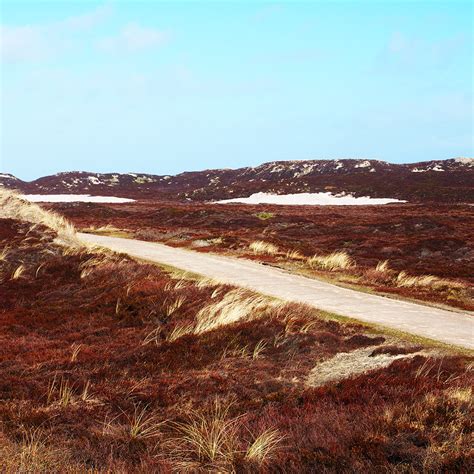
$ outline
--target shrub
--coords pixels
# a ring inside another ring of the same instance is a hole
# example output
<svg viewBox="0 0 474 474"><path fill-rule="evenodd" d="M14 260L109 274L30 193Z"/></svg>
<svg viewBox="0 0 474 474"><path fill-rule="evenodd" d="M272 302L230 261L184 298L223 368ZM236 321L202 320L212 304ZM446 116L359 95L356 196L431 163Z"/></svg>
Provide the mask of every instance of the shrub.
<svg viewBox="0 0 474 474"><path fill-rule="evenodd" d="M261 220L267 220L272 218L275 216L274 213L268 212L260 212L254 215Z"/></svg>

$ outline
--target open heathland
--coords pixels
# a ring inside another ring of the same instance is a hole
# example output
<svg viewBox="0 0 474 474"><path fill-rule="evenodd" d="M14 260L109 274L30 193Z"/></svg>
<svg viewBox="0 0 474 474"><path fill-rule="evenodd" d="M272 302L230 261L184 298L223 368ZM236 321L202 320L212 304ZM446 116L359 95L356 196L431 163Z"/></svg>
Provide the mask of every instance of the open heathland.
<svg viewBox="0 0 474 474"><path fill-rule="evenodd" d="M18 212L17 207L34 205L14 200L0 221L0 299L0 471L5 472L296 472L472 472L472 404L473 358L383 334L359 324L345 322L306 306L285 303L211 281L189 278L97 248L80 247L66 222L55 218L34 222L36 212ZM116 211L106 206L103 213Z"/></svg>
<svg viewBox="0 0 474 474"><path fill-rule="evenodd" d="M55 204L54 208L67 216L79 227L87 231L160 242L175 246L186 246L199 251L223 253L259 260L310 276L328 279L340 284L364 288L380 293L438 303L474 311L473 291L474 277L474 214L470 205L394 204L379 206L258 206L142 201L134 203L117 205L73 203Z"/></svg>

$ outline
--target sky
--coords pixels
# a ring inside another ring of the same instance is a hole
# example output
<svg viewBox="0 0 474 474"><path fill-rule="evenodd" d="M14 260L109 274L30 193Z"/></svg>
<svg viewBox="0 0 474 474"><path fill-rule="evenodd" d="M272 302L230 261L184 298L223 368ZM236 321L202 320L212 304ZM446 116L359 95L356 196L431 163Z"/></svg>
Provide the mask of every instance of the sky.
<svg viewBox="0 0 474 474"><path fill-rule="evenodd" d="M0 0L0 170L28 180L62 171L129 172L172 174L188 170L252 166L272 160L366 158L397 162L410 162L473 155L473 9L471 2L441 1L334 1L328 2L186 1L42 1Z"/></svg>

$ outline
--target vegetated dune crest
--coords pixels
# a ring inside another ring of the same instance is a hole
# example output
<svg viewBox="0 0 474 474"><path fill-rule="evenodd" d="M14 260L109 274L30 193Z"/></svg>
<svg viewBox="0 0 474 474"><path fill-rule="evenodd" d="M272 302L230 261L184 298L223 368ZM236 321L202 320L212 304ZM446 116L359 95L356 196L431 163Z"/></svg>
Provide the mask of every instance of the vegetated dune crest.
<svg viewBox="0 0 474 474"><path fill-rule="evenodd" d="M29 194L25 195L22 195L23 198L31 202L84 202L107 203L123 203L134 202L134 199L117 197L111 196L92 196L88 194L44 194L46 195L38 194Z"/></svg>
<svg viewBox="0 0 474 474"><path fill-rule="evenodd" d="M309 193L283 194L278 195L261 192L255 193L248 197L237 198L215 201L221 204L233 203L254 204L298 205L381 205L391 203L402 203L408 201L390 198L372 198L368 196L358 197L343 194L335 195L329 192Z"/></svg>

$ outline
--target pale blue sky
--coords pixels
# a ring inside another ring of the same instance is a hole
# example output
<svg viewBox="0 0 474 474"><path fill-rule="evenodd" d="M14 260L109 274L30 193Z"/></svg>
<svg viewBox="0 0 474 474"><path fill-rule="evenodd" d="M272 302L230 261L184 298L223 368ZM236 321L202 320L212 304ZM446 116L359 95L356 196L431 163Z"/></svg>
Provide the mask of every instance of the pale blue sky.
<svg viewBox="0 0 474 474"><path fill-rule="evenodd" d="M248 1L235 2L85 1L37 1L1 0L1 111L0 138L1 170L28 179L67 170L168 173L209 168L253 165L272 160L360 157L405 162L473 155L472 2L387 2L369 1L276 3Z"/></svg>

